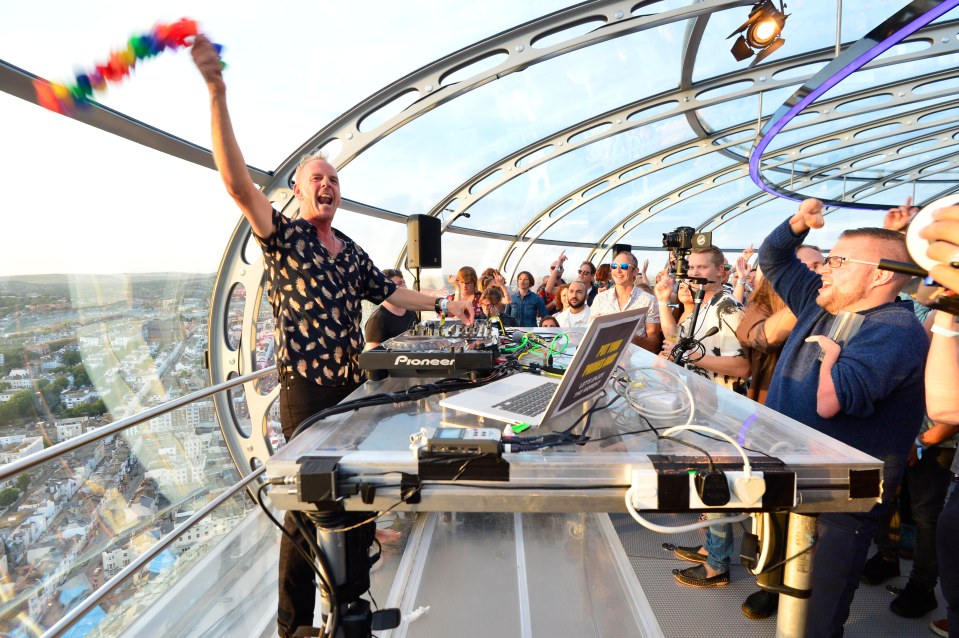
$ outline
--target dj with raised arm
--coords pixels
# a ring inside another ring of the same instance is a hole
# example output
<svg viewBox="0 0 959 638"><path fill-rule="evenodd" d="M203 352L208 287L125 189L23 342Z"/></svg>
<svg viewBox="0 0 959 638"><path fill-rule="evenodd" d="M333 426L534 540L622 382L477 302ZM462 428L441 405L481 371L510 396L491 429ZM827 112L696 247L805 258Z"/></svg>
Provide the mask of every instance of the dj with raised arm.
<svg viewBox="0 0 959 638"><path fill-rule="evenodd" d="M361 301L388 302L399 308L445 312L472 323L473 311L466 302L434 298L399 286L377 268L362 248L332 225L340 200L340 184L336 169L321 154L304 157L295 173L294 193L299 203L299 217L293 220L279 213L251 179L231 124L219 57L214 46L204 35L197 35L191 54L208 88L212 118L212 144L214 160L226 188L250 224L264 255L269 295L276 326L276 360L280 383L279 405L283 433L288 438L304 419L341 401L360 385L361 377L357 359L364 342L361 326ZM278 632L281 637L292 636L299 626L312 627L316 590L311 566L284 536L280 539ZM289 512L284 523L288 531L297 534Z"/></svg>

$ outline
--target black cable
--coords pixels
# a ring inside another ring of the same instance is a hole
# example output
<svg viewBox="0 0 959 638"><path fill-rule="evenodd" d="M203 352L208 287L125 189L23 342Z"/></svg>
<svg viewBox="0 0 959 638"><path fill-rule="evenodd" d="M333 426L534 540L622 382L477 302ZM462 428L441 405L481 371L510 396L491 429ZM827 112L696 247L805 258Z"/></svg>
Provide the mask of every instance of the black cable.
<svg viewBox="0 0 959 638"><path fill-rule="evenodd" d="M263 482L257 490L257 501L259 505L269 519L291 542L293 546L309 564L316 574L319 579L323 582L323 576L314 563L314 558L307 553L300 545L297 540L273 515L269 510L264 503L262 492L266 487L272 485L268 482ZM321 584L328 586L325 581Z"/></svg>
<svg viewBox="0 0 959 638"><path fill-rule="evenodd" d="M389 393L381 393L343 402L320 411L303 420L292 433L290 440L294 438L317 422L331 416L356 410L366 407L420 400L436 394L484 385L507 375L510 370L510 366L496 366L487 376L474 380L455 377L440 379L428 384L420 384L400 391Z"/></svg>
<svg viewBox="0 0 959 638"><path fill-rule="evenodd" d="M757 449L755 449L740 445L745 451L758 453L771 459L777 462L781 465L785 466L785 463L779 458L770 454ZM707 433L694 430L691 431L701 436L717 442L725 443L729 443L728 441L713 436Z"/></svg>
<svg viewBox="0 0 959 638"><path fill-rule="evenodd" d="M468 487L483 489L502 490L513 490L518 491L522 490L555 491L571 490L580 491L586 490L627 489L632 485L624 484L609 484L568 486L546 485L496 485L488 483L481 483L459 482L454 485L448 483L429 481L427 482L422 482L422 486L455 488Z"/></svg>

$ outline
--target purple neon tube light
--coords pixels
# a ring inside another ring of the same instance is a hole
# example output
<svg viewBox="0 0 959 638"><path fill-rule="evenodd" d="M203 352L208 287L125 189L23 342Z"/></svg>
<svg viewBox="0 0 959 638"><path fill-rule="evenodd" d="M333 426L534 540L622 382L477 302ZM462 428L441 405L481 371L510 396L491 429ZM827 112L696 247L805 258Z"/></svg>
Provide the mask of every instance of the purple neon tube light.
<svg viewBox="0 0 959 638"><path fill-rule="evenodd" d="M797 193L776 187L765 180L761 173L760 162L765 150L779 132L797 115L834 86L893 46L959 5L959 0L945 0L904 25L860 54L856 54L859 48L855 45L837 58L819 73L825 73L833 67L839 67L832 75L810 90L805 84L792 96L794 97L807 90L810 91L777 119L773 120L765 127L766 131L755 145L749 159L749 174L753 181L763 190L776 196L799 201L804 198ZM835 200L824 200L827 205L846 208L871 209L887 209L887 205L852 203ZM892 19L899 16L904 20L923 5L929 5L928 0L916 0L901 10ZM869 34L861 43L873 35ZM853 60L845 62L849 56Z"/></svg>

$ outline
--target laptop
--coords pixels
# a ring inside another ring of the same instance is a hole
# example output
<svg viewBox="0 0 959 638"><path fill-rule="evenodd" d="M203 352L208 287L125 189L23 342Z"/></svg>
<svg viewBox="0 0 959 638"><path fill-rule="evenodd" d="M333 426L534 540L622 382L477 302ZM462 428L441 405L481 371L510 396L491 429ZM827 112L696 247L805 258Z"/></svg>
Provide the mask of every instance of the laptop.
<svg viewBox="0 0 959 638"><path fill-rule="evenodd" d="M500 380L455 394L440 401L442 407L514 424L526 424L538 426L575 408L601 392L629 345L637 327L647 314L642 309L596 317L589 325L562 378L526 373L515 374Z"/></svg>

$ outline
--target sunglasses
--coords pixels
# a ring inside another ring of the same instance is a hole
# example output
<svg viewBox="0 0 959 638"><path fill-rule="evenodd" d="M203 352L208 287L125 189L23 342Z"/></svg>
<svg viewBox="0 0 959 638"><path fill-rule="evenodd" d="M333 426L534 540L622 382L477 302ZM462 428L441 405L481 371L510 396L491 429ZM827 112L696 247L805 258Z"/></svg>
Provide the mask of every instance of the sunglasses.
<svg viewBox="0 0 959 638"><path fill-rule="evenodd" d="M577 270L578 274L584 276L591 275L595 274L591 271L587 270Z"/></svg>
<svg viewBox="0 0 959 638"><path fill-rule="evenodd" d="M619 269L626 270L633 267L632 264L626 263L610 263L610 270L615 270Z"/></svg>
<svg viewBox="0 0 959 638"><path fill-rule="evenodd" d="M403 276L401 271L397 269L386 269L383 271L386 276L390 278L394 277Z"/></svg>

